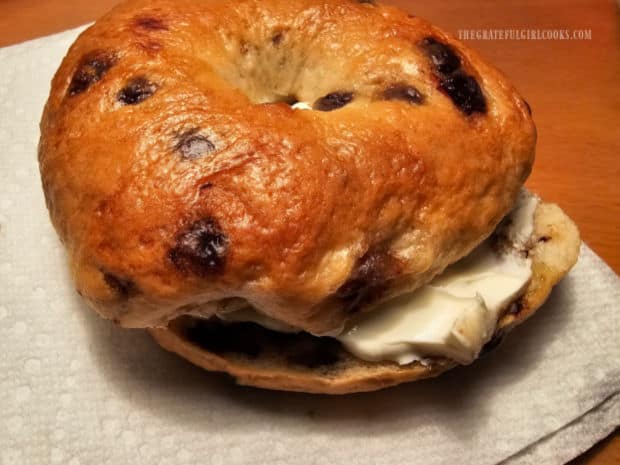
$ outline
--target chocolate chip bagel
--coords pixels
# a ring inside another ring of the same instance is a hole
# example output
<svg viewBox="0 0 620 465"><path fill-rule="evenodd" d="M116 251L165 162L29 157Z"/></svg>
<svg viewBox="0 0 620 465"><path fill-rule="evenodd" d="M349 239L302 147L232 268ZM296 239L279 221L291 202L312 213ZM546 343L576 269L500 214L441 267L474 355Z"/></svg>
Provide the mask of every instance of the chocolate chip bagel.
<svg viewBox="0 0 620 465"><path fill-rule="evenodd" d="M536 134L529 107L505 77L468 48L429 23L390 6L367 1L269 0L133 0L124 2L87 29L71 47L54 78L41 123L39 158L43 187L51 219L66 248L77 290L99 314L124 327L162 328L181 316L206 319L247 305L271 321L316 335L337 335L356 316L380 308L380 303L422 287L485 240L512 208L533 164Z"/></svg>

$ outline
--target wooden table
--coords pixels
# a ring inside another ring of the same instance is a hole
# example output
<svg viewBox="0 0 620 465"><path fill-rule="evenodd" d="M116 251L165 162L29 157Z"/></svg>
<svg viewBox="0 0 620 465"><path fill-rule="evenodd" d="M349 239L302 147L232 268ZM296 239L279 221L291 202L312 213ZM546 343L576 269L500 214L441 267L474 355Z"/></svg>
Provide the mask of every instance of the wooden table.
<svg viewBox="0 0 620 465"><path fill-rule="evenodd" d="M459 30L521 28L534 29L591 30L592 40L469 40L470 44L510 76L531 105L539 133L537 161L527 185L548 200L559 203L578 225L584 240L620 274L620 56L618 11L613 0L504 0L501 4L484 0L437 0L430 2L415 2L411 0L390 0L395 3L457 35ZM1 0L0 5L0 47L56 32L94 20L120 0ZM616 433L574 461L571 465L620 465L620 433Z"/></svg>

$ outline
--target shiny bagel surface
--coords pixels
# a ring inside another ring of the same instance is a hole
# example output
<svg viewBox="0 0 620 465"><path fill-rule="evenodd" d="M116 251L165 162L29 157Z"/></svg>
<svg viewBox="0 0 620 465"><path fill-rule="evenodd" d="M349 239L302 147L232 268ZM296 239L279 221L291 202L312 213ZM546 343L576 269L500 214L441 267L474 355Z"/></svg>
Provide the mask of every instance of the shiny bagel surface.
<svg viewBox="0 0 620 465"><path fill-rule="evenodd" d="M466 47L428 23L392 7L371 2L298 0L284 1L138 0L125 2L91 26L73 44L54 79L42 120L39 156L43 185L51 218L66 247L78 291L103 316L127 327L163 327L171 319L189 313L207 316L238 300L246 301L270 317L319 335L339 330L350 316L373 307L383 300L420 287L487 237L513 204L534 160L535 129L526 104L506 78ZM313 110L293 109L291 103L307 101Z"/></svg>

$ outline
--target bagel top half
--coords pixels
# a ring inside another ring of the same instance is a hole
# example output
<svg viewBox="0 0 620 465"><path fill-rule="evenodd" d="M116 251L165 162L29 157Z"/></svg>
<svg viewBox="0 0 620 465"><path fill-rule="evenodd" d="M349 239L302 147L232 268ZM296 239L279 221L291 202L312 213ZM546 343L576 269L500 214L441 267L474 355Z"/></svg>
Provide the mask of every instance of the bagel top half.
<svg viewBox="0 0 620 465"><path fill-rule="evenodd" d="M67 250L77 289L101 315L127 327L157 327L185 313L207 316L232 303L246 302L271 318L318 335L337 332L349 318L390 297L419 288L486 238L510 209L530 171L534 159L535 129L527 105L506 78L465 46L428 23L392 7L365 1L271 0L138 0L125 2L84 32L71 47L54 79L41 124L39 159L44 191L51 218ZM294 102L306 102L313 110L295 109Z"/></svg>

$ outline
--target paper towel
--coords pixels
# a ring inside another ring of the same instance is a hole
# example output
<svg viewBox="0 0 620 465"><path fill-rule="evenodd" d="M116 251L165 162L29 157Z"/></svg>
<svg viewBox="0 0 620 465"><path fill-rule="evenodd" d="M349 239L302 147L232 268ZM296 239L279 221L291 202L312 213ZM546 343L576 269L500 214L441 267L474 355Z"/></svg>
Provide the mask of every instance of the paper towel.
<svg viewBox="0 0 620 465"><path fill-rule="evenodd" d="M86 308L78 297L68 276L63 252L48 219L40 186L36 154L38 123L52 75L77 32L76 30L0 50L0 157L0 411L0 454L2 464L243 464L331 464L437 464L560 463L583 451L617 425L620 383L620 279L585 246L576 267L556 289L543 309L511 334L502 346L473 365L456 369L439 378L373 393L336 397L317 396L235 387L224 376L207 373L158 348L143 331L118 329Z"/></svg>

